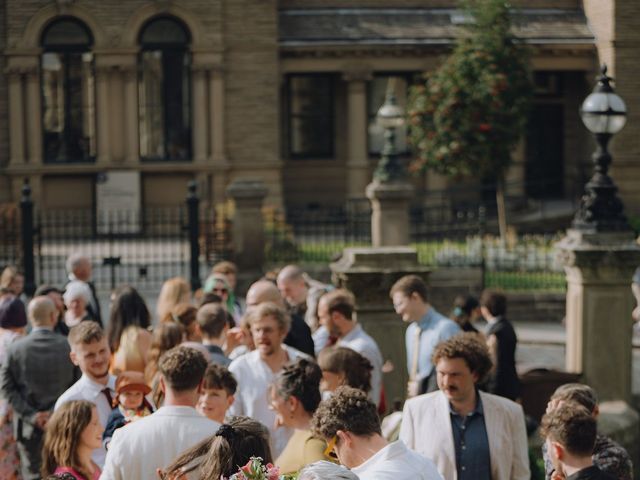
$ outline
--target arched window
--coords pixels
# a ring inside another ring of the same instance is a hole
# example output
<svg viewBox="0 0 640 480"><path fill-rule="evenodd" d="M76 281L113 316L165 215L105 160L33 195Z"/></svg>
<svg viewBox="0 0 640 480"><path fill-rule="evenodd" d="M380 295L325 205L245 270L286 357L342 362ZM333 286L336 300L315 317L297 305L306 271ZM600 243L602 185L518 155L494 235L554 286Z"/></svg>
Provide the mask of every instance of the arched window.
<svg viewBox="0 0 640 480"><path fill-rule="evenodd" d="M182 161L191 159L191 113L190 72L191 58L188 48L191 41L189 31L181 22L172 17L155 17L142 28L139 39L141 50L139 61L139 112L140 134L140 153L143 160L159 160Z"/></svg>
<svg viewBox="0 0 640 480"><path fill-rule="evenodd" d="M95 160L96 150L95 111L95 88L93 55L91 51L93 40L90 30L80 21L71 17L62 17L49 24L42 34L41 44L43 51L41 59L42 78L41 83L43 110L43 142L45 162L54 163L89 162Z"/></svg>

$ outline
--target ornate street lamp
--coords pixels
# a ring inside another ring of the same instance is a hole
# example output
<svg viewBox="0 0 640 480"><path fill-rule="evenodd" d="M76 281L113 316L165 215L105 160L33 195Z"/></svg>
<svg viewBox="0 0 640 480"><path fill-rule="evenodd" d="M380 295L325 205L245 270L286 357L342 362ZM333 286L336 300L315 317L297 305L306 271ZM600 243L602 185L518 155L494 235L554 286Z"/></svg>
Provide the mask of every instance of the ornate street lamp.
<svg viewBox="0 0 640 480"><path fill-rule="evenodd" d="M397 104L395 95L390 87L387 91L384 104L379 109L376 116L379 124L384 128L384 144L380 160L374 174L374 179L383 182L398 180L405 177L405 172L403 167L399 161L395 145L396 135L396 128L404 125L405 119L405 113L402 107Z"/></svg>
<svg viewBox="0 0 640 480"><path fill-rule="evenodd" d="M601 70L601 74L593 91L583 102L580 112L583 123L594 134L597 144L597 148L592 157L595 166L593 176L586 185L580 208L576 214L572 223L574 229L592 233L601 232L617 232L631 230L623 211L623 204L616 194L618 189L607 172L612 161L611 155L606 148L612 136L620 131L626 123L626 107L624 102L614 91L610 83L612 79L606 75L607 69L605 64Z"/></svg>

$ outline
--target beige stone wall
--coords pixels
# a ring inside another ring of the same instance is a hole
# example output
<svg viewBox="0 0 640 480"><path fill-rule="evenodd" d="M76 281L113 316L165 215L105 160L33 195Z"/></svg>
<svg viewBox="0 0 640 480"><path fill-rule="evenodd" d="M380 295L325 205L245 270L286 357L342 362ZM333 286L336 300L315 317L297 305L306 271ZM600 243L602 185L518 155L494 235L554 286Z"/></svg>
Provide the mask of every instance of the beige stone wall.
<svg viewBox="0 0 640 480"><path fill-rule="evenodd" d="M459 3L455 0L353 0L349 1L341 0L279 0L279 6L283 8L322 8L333 7L356 8L360 7L385 8L422 7L427 8L456 7ZM580 0L514 0L510 3L518 7L537 8L578 8L580 4ZM593 0L596 1L606 1L604 0Z"/></svg>

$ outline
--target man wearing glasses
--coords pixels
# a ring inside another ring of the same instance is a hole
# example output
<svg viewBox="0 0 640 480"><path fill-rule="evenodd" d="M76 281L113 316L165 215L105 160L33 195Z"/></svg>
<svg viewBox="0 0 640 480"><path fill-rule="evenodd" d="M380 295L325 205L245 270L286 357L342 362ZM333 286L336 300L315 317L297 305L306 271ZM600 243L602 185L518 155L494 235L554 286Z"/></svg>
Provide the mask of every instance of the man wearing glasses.
<svg viewBox="0 0 640 480"><path fill-rule="evenodd" d="M328 444L325 454L334 458L358 475L361 480L443 480L435 466L431 461L417 453L409 450L402 441L388 443L381 433L380 423L375 404L369 400L363 391L349 387L340 387L335 391L334 395L320 404L312 419L312 432L316 437L325 439Z"/></svg>

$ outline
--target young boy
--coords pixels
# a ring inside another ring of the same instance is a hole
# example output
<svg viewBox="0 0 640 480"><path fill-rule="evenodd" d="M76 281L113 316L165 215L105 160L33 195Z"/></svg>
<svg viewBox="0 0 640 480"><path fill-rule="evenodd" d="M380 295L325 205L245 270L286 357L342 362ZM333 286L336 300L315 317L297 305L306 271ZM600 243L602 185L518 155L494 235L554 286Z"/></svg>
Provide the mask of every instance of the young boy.
<svg viewBox="0 0 640 480"><path fill-rule="evenodd" d="M197 406L197 411L202 415L221 424L224 423L227 410L234 402L237 383L230 371L225 367L215 364L210 364L206 370L203 379L203 392L200 396Z"/></svg>
<svg viewBox="0 0 640 480"><path fill-rule="evenodd" d="M103 445L107 448L116 429L153 413L153 409L145 397L152 389L146 384L142 373L133 371L126 371L117 376L116 383L116 397L114 400L114 407L107 422L103 435Z"/></svg>

